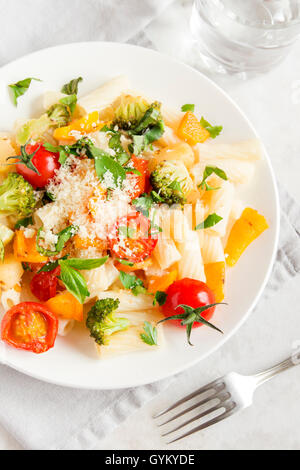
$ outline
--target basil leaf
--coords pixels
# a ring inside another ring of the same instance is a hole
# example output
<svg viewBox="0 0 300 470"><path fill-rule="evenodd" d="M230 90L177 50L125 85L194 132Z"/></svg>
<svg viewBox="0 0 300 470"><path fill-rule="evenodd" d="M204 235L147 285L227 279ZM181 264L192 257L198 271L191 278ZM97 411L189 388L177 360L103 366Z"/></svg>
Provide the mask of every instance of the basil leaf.
<svg viewBox="0 0 300 470"><path fill-rule="evenodd" d="M195 228L195 230L204 229L206 229L215 225L224 219L215 213L212 214L210 214L202 223L198 224Z"/></svg>
<svg viewBox="0 0 300 470"><path fill-rule="evenodd" d="M224 180L228 180L226 173L221 169L217 167L214 167L206 166L204 171L203 174L203 178L201 182L198 186L200 188L204 190L210 191L211 190L216 190L220 188L213 188L207 184L206 179L214 173L219 177Z"/></svg>
<svg viewBox="0 0 300 470"><path fill-rule="evenodd" d="M130 261L118 258L115 259L121 264L127 266L133 267L134 265L134 263L130 262Z"/></svg>
<svg viewBox="0 0 300 470"><path fill-rule="evenodd" d="M78 227L77 227L73 225L69 226L63 230L58 234L58 240L56 246L56 250L59 254L62 251L65 245L69 239L73 237L78 231Z"/></svg>
<svg viewBox="0 0 300 470"><path fill-rule="evenodd" d="M60 103L69 107L71 114L73 114L75 110L77 103L77 98L76 94L71 94L73 95L70 95L61 99L60 102Z"/></svg>
<svg viewBox="0 0 300 470"><path fill-rule="evenodd" d="M120 188L122 184L126 177L126 173L123 167L117 162L108 154L104 151L97 149L97 156L95 156L95 169L98 177L102 180L106 172L110 172L113 177L115 186Z"/></svg>
<svg viewBox="0 0 300 470"><path fill-rule="evenodd" d="M17 106L17 102L18 98L26 93L29 88L31 84L32 80L38 81L42 81L41 80L36 78L30 77L32 78L27 78L17 82L14 84L10 84L9 87L12 91L13 101L15 106Z"/></svg>
<svg viewBox="0 0 300 470"><path fill-rule="evenodd" d="M96 259L87 259L73 258L69 258L64 261L64 265L68 266L75 269L82 270L91 270L99 267L106 263L107 259L108 260L109 256L107 256L102 258Z"/></svg>
<svg viewBox="0 0 300 470"><path fill-rule="evenodd" d="M47 263L36 273L38 274L42 272L50 272L57 268L59 264L58 265L58 261L52 261Z"/></svg>
<svg viewBox="0 0 300 470"><path fill-rule="evenodd" d="M133 294L137 296L138 295L142 293L147 293L147 291L141 279L137 278L135 275L127 274L126 272L120 271L120 280L123 285L125 289L131 290Z"/></svg>
<svg viewBox="0 0 300 470"><path fill-rule="evenodd" d="M159 306L163 306L166 302L167 298L167 294L165 292L157 291L154 298L153 305L155 306L158 302Z"/></svg>
<svg viewBox="0 0 300 470"><path fill-rule="evenodd" d="M30 216L25 218L24 218L17 221L14 227L15 230L17 230L21 228L22 227L28 227L29 225L33 225L33 220L32 216Z"/></svg>
<svg viewBox="0 0 300 470"><path fill-rule="evenodd" d="M67 290L82 304L83 304L86 298L90 296L90 294L88 290L86 281L82 274L77 271L66 264L66 260L60 260L59 263L61 270L60 279L64 284Z"/></svg>
<svg viewBox="0 0 300 470"><path fill-rule="evenodd" d="M157 345L157 328L155 327L150 323L146 321L145 321L144 325L144 329L145 333L142 333L140 336L143 341L147 344L151 346Z"/></svg>
<svg viewBox="0 0 300 470"><path fill-rule="evenodd" d="M79 83L83 81L83 79L84 78L80 77L79 78L71 80L70 82L66 84L62 87L61 92L68 95L73 95L73 94L77 95L78 91L78 87Z"/></svg>
<svg viewBox="0 0 300 470"><path fill-rule="evenodd" d="M181 109L182 112L186 112L189 111L194 112L195 108L195 105L193 104L186 104L182 106Z"/></svg>
<svg viewBox="0 0 300 470"><path fill-rule="evenodd" d="M23 262L21 263L24 271L26 272L29 271L27 272L32 272L32 270L28 262Z"/></svg>
<svg viewBox="0 0 300 470"><path fill-rule="evenodd" d="M210 134L211 138L215 138L222 132L223 128L222 126L213 126L207 121L206 121L203 116L200 121L200 123Z"/></svg>
<svg viewBox="0 0 300 470"><path fill-rule="evenodd" d="M151 196L152 195L144 194L138 198L133 200L132 203L135 207L135 209L143 214L144 216L149 217L149 211L153 204L153 200Z"/></svg>
<svg viewBox="0 0 300 470"><path fill-rule="evenodd" d="M115 152L117 161L122 165L126 164L130 158L130 157L124 149L121 143L121 133L117 132L112 135L112 136L109 141L109 148L113 149Z"/></svg>
<svg viewBox="0 0 300 470"><path fill-rule="evenodd" d="M0 261L2 262L4 261L5 251L4 244L1 238L0 240Z"/></svg>

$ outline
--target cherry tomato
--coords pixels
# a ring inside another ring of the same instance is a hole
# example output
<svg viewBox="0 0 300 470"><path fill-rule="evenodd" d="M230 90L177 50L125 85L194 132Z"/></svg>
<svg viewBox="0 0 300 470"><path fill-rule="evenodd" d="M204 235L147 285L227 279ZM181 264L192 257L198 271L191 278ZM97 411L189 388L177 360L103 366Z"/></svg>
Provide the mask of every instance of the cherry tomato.
<svg viewBox="0 0 300 470"><path fill-rule="evenodd" d="M135 199L145 192L146 186L146 182L148 170L148 161L142 158L138 158L133 155L130 161L134 169L141 173L139 174L128 172L126 178L130 183L130 189L129 193L130 193L131 200Z"/></svg>
<svg viewBox="0 0 300 470"><path fill-rule="evenodd" d="M135 213L119 218L109 232L108 239L111 252L117 256L118 258L127 260L133 263L140 263L150 256L157 243L157 239L151 238L151 224L149 219L148 219L140 213Z"/></svg>
<svg viewBox="0 0 300 470"><path fill-rule="evenodd" d="M42 272L35 274L31 281L30 286L31 291L40 301L45 302L56 295L57 291L58 277L62 268L58 267L53 270L48 272Z"/></svg>
<svg viewBox="0 0 300 470"><path fill-rule="evenodd" d="M20 163L16 163L16 168L17 172L21 175L35 188L44 188L48 184L49 180L55 176L55 172L60 168L59 158L59 154L50 152L46 150L44 146L40 143L37 143L33 145L30 144L26 145L25 151L28 156L34 154L31 160L31 162L34 166L37 169L38 173L31 169L26 166L26 161L22 162L21 157L20 158Z"/></svg>
<svg viewBox="0 0 300 470"><path fill-rule="evenodd" d="M176 308L177 306L182 304L187 305L193 308L197 308L216 303L215 302L215 295L205 283L193 279L186 278L179 280L170 285L166 292L167 296L166 303L163 305L162 310L163 314L167 317L184 313L184 309L182 307ZM215 306L202 312L201 315L205 320L209 321L212 317L215 311ZM181 319L171 320L174 325L181 327L187 327L181 325ZM193 328L197 328L203 325L202 323L194 321Z"/></svg>
<svg viewBox="0 0 300 470"><path fill-rule="evenodd" d="M1 339L10 345L16 348L31 351L37 354L44 353L54 346L58 330L58 318L47 308L41 304L33 302L23 302L11 308L5 315L1 324Z"/></svg>

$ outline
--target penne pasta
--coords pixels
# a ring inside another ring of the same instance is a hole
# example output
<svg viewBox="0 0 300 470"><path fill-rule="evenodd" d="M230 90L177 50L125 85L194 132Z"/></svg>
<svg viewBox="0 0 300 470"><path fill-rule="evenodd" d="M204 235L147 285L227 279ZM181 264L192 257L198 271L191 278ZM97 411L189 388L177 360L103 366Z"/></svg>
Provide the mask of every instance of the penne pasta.
<svg viewBox="0 0 300 470"><path fill-rule="evenodd" d="M94 111L99 111L103 110L114 102L122 93L126 92L129 88L129 82L128 77L122 75L111 80L102 85L101 87L86 95L78 100L78 106L83 110L86 115Z"/></svg>

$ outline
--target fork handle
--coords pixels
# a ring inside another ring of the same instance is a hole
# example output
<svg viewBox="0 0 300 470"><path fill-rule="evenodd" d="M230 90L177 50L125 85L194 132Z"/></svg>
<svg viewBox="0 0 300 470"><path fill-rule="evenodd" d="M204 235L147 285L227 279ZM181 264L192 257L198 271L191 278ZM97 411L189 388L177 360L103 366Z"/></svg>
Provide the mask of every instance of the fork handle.
<svg viewBox="0 0 300 470"><path fill-rule="evenodd" d="M289 369L290 368L300 364L300 353L298 353L293 355L284 361L278 364L273 367L262 372L254 376L254 377L257 381L257 386L261 385L275 376Z"/></svg>

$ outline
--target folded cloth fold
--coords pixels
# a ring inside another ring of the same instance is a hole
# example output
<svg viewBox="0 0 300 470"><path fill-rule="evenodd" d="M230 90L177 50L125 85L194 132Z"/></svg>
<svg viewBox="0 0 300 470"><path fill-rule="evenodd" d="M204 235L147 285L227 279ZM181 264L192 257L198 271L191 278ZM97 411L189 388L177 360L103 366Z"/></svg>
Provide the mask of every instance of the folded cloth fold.
<svg viewBox="0 0 300 470"><path fill-rule="evenodd" d="M21 444L26 449L80 449L84 450L96 448L100 441L118 425L143 405L169 386L174 379L169 379L153 384L136 388L119 391L90 391L65 389L61 387L43 383L20 374L5 366L0 366L0 424L6 428ZM284 189L280 190L282 214L281 219L281 232L278 252L272 275L264 293L264 297L268 297L282 287L284 283L300 272L300 208Z"/></svg>

